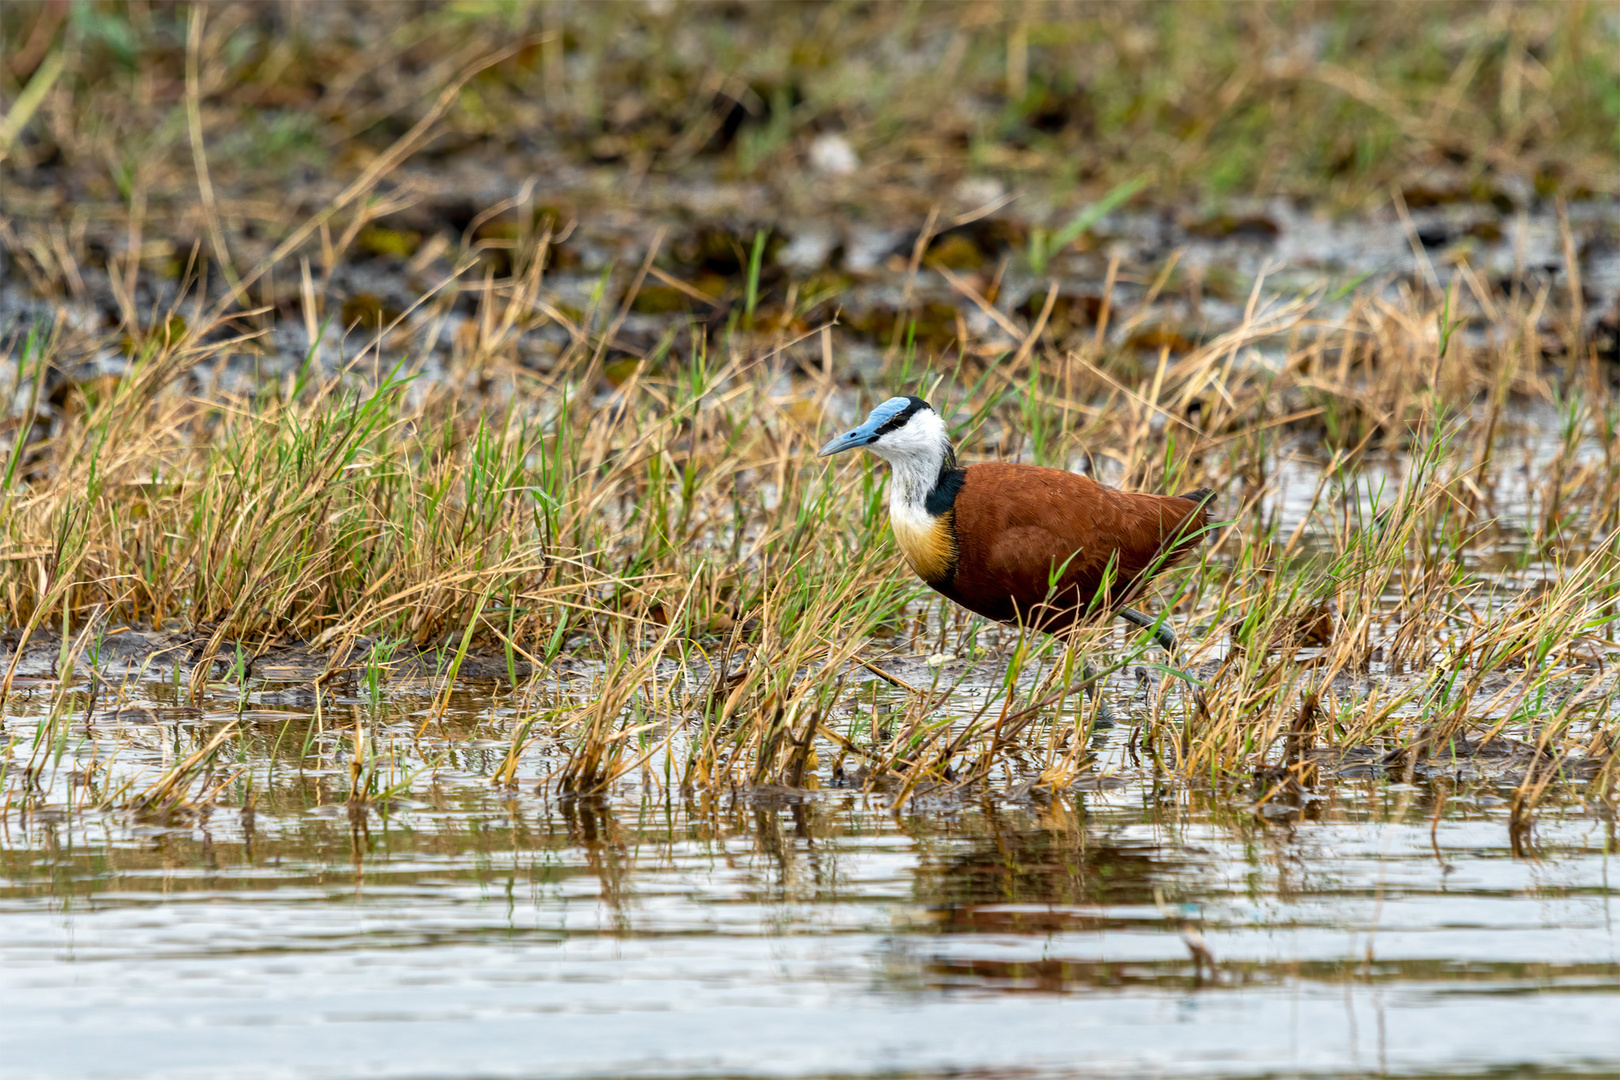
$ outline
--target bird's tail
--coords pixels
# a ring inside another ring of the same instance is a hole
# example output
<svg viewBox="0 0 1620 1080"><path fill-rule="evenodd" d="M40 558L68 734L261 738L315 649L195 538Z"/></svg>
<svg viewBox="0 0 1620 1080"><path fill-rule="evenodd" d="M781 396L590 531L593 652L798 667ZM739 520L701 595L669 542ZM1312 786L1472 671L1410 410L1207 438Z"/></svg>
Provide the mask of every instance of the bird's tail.
<svg viewBox="0 0 1620 1080"><path fill-rule="evenodd" d="M1201 507L1213 501L1217 491L1209 488L1201 488L1181 494L1175 497L1190 501Z"/></svg>

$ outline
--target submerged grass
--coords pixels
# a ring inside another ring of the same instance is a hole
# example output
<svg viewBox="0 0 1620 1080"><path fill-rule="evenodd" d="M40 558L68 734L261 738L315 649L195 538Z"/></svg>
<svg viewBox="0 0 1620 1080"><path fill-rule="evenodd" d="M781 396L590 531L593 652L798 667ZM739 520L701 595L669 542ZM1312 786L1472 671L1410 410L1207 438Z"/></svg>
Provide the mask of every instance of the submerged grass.
<svg viewBox="0 0 1620 1080"><path fill-rule="evenodd" d="M545 782L567 792L595 793L630 775L673 788L855 781L909 795L989 782L1061 789L1094 764L1088 688L1135 667L1149 698L1129 744L1171 774L1220 787L1249 784L1260 802L1358 760L1392 773L1493 744L1517 756L1524 814L1550 782L1574 778L1614 797L1614 681L1604 676L1620 585L1618 404L1592 361L1568 353L1548 367L1540 343L1555 300L1369 288L1336 320L1317 318L1314 296L1252 304L1245 322L1202 346L1140 362L1104 338L1095 349L1057 352L1038 340L1002 358L896 356L892 388L929 393L959 417L965 457L993 438L1000 456L1090 466L1123 486L1220 489L1220 514L1197 563L1168 573L1157 600L1183 640L1179 657L1157 659L1145 631L1118 643L1100 626L1061 641L992 630L923 590L898 563L885 532L885 474L871 463L836 468L812 456L825 431L863 405L813 361L826 338L739 326L679 357L666 349L601 380L613 316L605 309L544 375L513 361L517 331L548 320L542 234L514 278L484 280L458 369L427 377L418 346L434 316L376 335L346 365L198 393L199 373L253 344L223 321L149 342L118 379L72 387L47 429L19 427L7 452L14 476L0 508L0 592L14 620L12 671L35 633L58 633L57 700L35 742L35 754L68 738L75 668L128 626L179 632L194 698L214 679L245 686L255 662L294 645L319 658L312 680L362 679L376 698L400 648L441 679L440 702L470 654L488 658L522 700L497 781L511 782L535 739L563 749ZM219 733L134 799L137 807L172 807L230 739ZM1517 416L1537 399L1560 426L1547 452L1508 471L1503 460ZM62 330L18 340L19 374L66 368L74 336ZM964 712L957 657L997 670L995 690ZM886 717L847 696L875 673L904 696ZM558 692L547 666L599 658L587 691ZM893 674L883 656L941 654L929 686ZM1280 476L1305 456L1316 488L1306 500L1282 498ZM1079 657L1115 658L1090 677ZM1448 333L1450 317L1468 317L1473 334Z"/></svg>
<svg viewBox="0 0 1620 1080"><path fill-rule="evenodd" d="M7 804L28 804L92 716L122 709L127 688L109 682L121 634L161 640L182 709L236 689L235 710L145 785L81 783L78 798L170 815L219 795L222 761L308 757L321 729L351 734L349 804L362 807L405 784L364 716L327 717L327 688L345 682L377 713L405 680L426 678L430 705L407 719L411 736L448 729L451 685L471 668L504 684L497 783L531 779L578 796L627 780L687 790L856 783L906 797L993 784L1028 793L1072 786L1097 768L1095 688L1138 680L1128 752L1181 780L1268 802L1351 766L1397 775L1494 749L1513 763L1514 821L1526 822L1549 785L1570 782L1613 807L1619 743L1608 672L1620 575L1620 407L1590 337L1565 213L1566 274L1490 281L1463 256L1448 270L1269 298L1261 275L1238 322L1201 342L1145 337L1157 296L1201 289L1171 254L1152 267L1109 265L1097 313L1080 336L1052 332L1056 282L1024 317L996 298L1009 260L990 279L925 261L938 207L918 234L881 370L858 379L840 361L839 282L764 280L769 230L721 236L742 306L728 308L649 240L637 265L607 266L587 300L552 288L568 227L527 188L428 251L373 231L398 200L378 193L390 172L435 134L438 113L497 126L527 81L610 127L617 123L556 72L557 53L608 58L593 10L513 14L517 30L541 29L533 56L484 50L491 23L454 7L426 9L392 45L396 57L452 23L468 46L438 73L451 90L405 125L402 98L356 92L331 148L393 134L352 182L243 242L244 211L188 201L214 259L185 261L164 305L138 309L146 247L167 177L161 156L119 167L128 253L103 267L119 313L111 327L70 317L83 285L68 233L24 221L4 237L41 295L61 300L56 322L8 329L18 408L0 444L0 579L9 695L25 657L51 649L45 707L25 767L7 772ZM890 392L921 392L955 420L965 460L994 457L1085 469L1123 487L1219 490L1218 516L1197 563L1168 573L1153 602L1183 640L1174 659L1150 651L1151 635L1091 626L1064 642L991 629L920 587L892 552L881 468L815 460L825 432ZM1328 58L1301 64L1295 105L1329 85L1391 118L1405 141L1457 129L1480 176L1495 168L1502 124L1450 122L1486 82L1524 143L1528 78L1574 133L1547 170L1584 178L1603 144L1582 72L1604 65L1578 38L1548 30L1547 8L1467 8L1465 73L1423 116ZM1238 62L1190 70L1187 29L1286 18L1249 9L1126 10L1168 60L1161 102L1202 100L1161 191L1210 175L1252 128ZM302 60L260 47L246 8L190 21L185 52L137 67L149 76L180 60L197 183L229 185L200 141L202 86L268 89ZM750 172L811 129L831 90L767 92L712 86L661 154L693 153L721 89L745 111L769 100L774 123L729 131L728 167ZM994 26L1010 109L1059 90L1063 50L1101 47L1067 36L1054 6ZM407 305L338 303L330 278L364 234L424 276ZM300 738L284 722L266 752L245 688L291 652L302 656L316 717ZM964 299L944 348L917 329L942 315L912 294L919 274L936 274ZM653 290L694 310L645 347L621 332ZM302 367L259 372L271 334L301 321L312 346ZM1083 210L1027 246L1037 272L1102 216ZM963 71L988 65L972 8L924 17L961 34ZM117 45L104 8L81 7L63 41ZM1143 163L1127 154L1096 172L1117 203L1136 193ZM51 135L68 158L102 137L58 114ZM1381 128L1366 125L1365 183L1384 183ZM1097 142L1127 146L1140 121L1114 112ZM1556 416L1556 439L1525 439L1525 416ZM1363 8L1299 8L1354 30ZM932 99L886 83L873 108ZM1063 156L1064 128L1017 160ZM220 74L233 49L261 77ZM11 147L43 169L43 141ZM557 352L534 363L538 334ZM848 20L903 18L898 7ZM337 314L351 337L321 330Z"/></svg>

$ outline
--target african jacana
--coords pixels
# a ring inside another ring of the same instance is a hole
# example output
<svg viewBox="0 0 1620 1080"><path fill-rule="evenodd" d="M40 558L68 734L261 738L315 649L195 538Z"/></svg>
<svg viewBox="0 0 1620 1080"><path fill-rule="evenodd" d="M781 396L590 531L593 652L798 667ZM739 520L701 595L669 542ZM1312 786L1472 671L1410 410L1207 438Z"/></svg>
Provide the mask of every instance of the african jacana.
<svg viewBox="0 0 1620 1080"><path fill-rule="evenodd" d="M1206 528L1212 491L1204 488L1178 496L1123 492L1062 470L1012 463L984 463L959 467L944 422L926 401L914 396L892 398L877 406L862 425L826 443L818 457L864 447L891 464L890 519L897 543L908 564L925 583L963 607L996 621L1058 633L1084 620L1111 615L1154 630L1158 643L1174 653L1175 639L1165 625L1126 605L1155 574L1185 555Z"/></svg>

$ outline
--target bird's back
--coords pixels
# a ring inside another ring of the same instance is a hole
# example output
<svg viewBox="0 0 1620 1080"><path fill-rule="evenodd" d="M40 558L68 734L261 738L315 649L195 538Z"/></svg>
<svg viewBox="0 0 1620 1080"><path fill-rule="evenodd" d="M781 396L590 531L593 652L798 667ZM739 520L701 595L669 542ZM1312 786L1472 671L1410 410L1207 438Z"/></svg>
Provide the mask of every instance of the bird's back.
<svg viewBox="0 0 1620 1080"><path fill-rule="evenodd" d="M1212 492L1202 490L1178 496L1123 492L1067 471L1010 463L984 463L961 469L959 488L950 508L955 544L954 572L948 582L931 584L961 605L994 620L1027 622L1048 630L1059 630L1086 616L1129 603L1151 576L1185 554L1196 543L1208 520L1207 505Z"/></svg>

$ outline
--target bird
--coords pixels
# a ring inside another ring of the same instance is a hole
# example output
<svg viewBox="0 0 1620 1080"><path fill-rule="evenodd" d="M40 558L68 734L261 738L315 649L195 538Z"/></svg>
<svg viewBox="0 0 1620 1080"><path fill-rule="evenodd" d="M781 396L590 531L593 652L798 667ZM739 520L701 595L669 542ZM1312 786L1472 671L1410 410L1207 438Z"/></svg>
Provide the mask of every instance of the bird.
<svg viewBox="0 0 1620 1080"><path fill-rule="evenodd" d="M1174 656L1176 639L1167 625L1130 606L1154 575L1186 556L1202 537L1215 491L1205 488L1174 496L1122 491L1064 470L1017 463L959 464L945 422L924 398L893 397L876 406L861 425L828 441L817 453L822 458L862 448L888 461L892 471L889 495L890 524L904 560L923 582L965 609L995 621L1057 634L1089 621L1113 615L1152 632L1158 644Z"/></svg>

